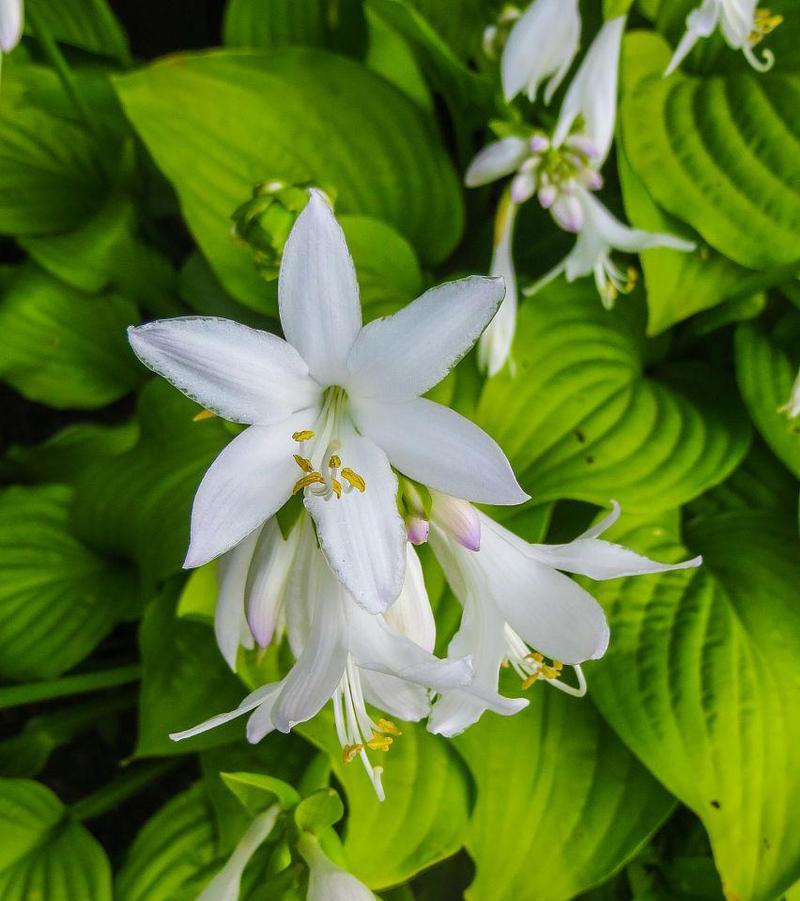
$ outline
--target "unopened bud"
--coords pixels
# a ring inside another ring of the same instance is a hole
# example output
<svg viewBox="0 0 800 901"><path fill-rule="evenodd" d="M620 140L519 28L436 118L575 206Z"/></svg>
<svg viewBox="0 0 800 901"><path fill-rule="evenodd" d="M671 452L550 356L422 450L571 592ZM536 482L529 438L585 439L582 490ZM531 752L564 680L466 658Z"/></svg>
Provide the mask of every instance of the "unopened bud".
<svg viewBox="0 0 800 901"><path fill-rule="evenodd" d="M473 551L478 551L480 547L481 531L480 520L477 511L469 502L438 492L431 492L433 500L431 511L431 520L464 547Z"/></svg>
<svg viewBox="0 0 800 901"><path fill-rule="evenodd" d="M405 522L408 540L413 545L418 546L427 542L429 534L429 521L419 516L411 515L406 518Z"/></svg>

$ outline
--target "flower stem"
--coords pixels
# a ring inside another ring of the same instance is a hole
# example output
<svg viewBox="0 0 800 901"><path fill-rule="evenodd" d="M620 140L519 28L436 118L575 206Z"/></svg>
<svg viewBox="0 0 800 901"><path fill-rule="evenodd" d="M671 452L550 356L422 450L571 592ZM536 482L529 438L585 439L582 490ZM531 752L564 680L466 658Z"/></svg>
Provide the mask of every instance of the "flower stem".
<svg viewBox="0 0 800 901"><path fill-rule="evenodd" d="M118 807L124 801L144 788L181 763L181 758L172 758L144 762L140 765L121 772L103 787L72 805L70 812L73 817L81 821L90 820Z"/></svg>
<svg viewBox="0 0 800 901"><path fill-rule="evenodd" d="M67 676L60 679L4 687L0 687L0 710L32 703L104 689L116 687L138 681L141 675L141 668L136 664L109 669Z"/></svg>

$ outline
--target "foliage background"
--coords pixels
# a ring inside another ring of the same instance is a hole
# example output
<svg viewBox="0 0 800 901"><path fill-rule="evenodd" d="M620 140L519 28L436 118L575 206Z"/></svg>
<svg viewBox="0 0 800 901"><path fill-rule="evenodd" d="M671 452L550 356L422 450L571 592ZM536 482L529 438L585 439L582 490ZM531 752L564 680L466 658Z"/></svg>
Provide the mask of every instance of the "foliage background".
<svg viewBox="0 0 800 901"><path fill-rule="evenodd" d="M526 537L569 538L613 497L623 505L616 538L661 560L704 553L703 569L591 586L610 617L613 638L608 657L587 667L591 694L583 702L540 689L526 712L509 720L489 716L451 744L410 725L386 761L387 804L379 806L362 774L344 766L325 717L251 749L237 723L176 746L165 736L238 702L242 689L217 654L209 624L214 572L182 573L191 498L204 470L232 433L220 420L192 422L197 407L137 365L123 328L142 319L197 311L277 330L275 288L259 276L248 248L230 236L230 215L257 183L274 177L331 190L359 271L366 319L397 309L431 283L488 267L496 189L462 190L462 171L501 109L494 68L480 53L480 34L499 9L492 0L244 0L156 3L29 0L27 38L3 64L0 104L0 362L3 457L0 508L0 898L191 899L221 865L248 822L219 773L262 771L311 790L332 780L346 798L343 845L349 868L387 899L583 899L587 901L800 898L800 749L800 562L797 538L798 427L779 412L797 371L800 327L800 22L790 0L770 4L787 19L769 40L778 60L772 73L756 75L716 37L702 44L676 78L660 79L691 2L639 0L631 11L623 52L616 151L603 197L635 225L697 239L699 252L644 251L641 288L606 313L589 283L555 284L522 306L515 348L518 371L483 384L470 357L437 393L499 439L534 502L507 522ZM514 250L522 279L531 281L550 269L570 244L544 214L524 208ZM430 558L425 560L444 649L459 614ZM243 898L279 897L265 852L248 869ZM583 3L584 39L630 2ZM252 683L280 664L274 652L245 670ZM546 123L553 113L537 106L528 116ZM54 64L66 62L67 91ZM51 35L56 55L35 34Z"/></svg>

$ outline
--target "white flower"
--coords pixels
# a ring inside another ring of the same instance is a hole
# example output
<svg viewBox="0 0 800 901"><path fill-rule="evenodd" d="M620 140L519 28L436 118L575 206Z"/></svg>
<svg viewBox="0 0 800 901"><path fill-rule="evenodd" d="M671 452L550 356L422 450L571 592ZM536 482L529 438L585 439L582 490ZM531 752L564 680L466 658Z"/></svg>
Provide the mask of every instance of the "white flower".
<svg viewBox="0 0 800 901"><path fill-rule="evenodd" d="M169 736L176 741L196 735L248 712L247 739L255 744L274 729L288 733L295 724L309 720L332 698L336 728L346 763L359 757L382 800L381 767L372 767L367 751L386 751L400 731L389 719L374 720L367 710L366 703L404 721L419 721L430 712L428 689L440 692L467 686L473 677L469 658L441 660L432 655L435 638L435 625L416 552L411 545L404 544L405 575L401 593L387 614L369 614L355 602L332 573L319 550L311 523L306 518L292 530L297 533L291 552L292 559L280 589L262 603L273 611L264 618L272 624L282 617L296 662L284 680L262 686L247 696L235 710L218 715L197 726ZM264 562L254 559L260 542L284 541L268 522L257 539L240 544L225 563L224 589L226 616L217 618L229 649L240 633L242 613L249 603L245 593L256 583L265 584L269 576L257 570ZM244 560L244 547L249 547L250 561Z"/></svg>
<svg viewBox="0 0 800 901"><path fill-rule="evenodd" d="M317 839L309 833L303 833L296 846L309 868L309 883L306 897L307 901L376 901L374 894L356 877L334 864L323 852Z"/></svg>
<svg viewBox="0 0 800 901"><path fill-rule="evenodd" d="M786 414L790 420L800 415L800 372L793 385L790 398L783 406L779 408L779 412L787 413Z"/></svg>
<svg viewBox="0 0 800 901"><path fill-rule="evenodd" d="M565 77L577 52L580 38L581 24L578 0L535 0L515 24L510 34L502 55L502 79L505 98L509 102L524 89L530 101L534 103L540 83L549 80L543 96L548 105L555 92Z"/></svg>
<svg viewBox="0 0 800 901"><path fill-rule="evenodd" d="M521 677L525 689L540 679L566 692L580 696L586 689L580 663L603 656L610 637L604 611L590 594L560 570L600 580L699 566L701 557L673 565L656 563L626 548L599 539L599 535L617 520L620 510L615 502L611 514L570 543L560 545L530 544L480 512L481 544L479 552L470 551L440 527L432 525L430 542L451 587L465 609L461 625L450 646L449 654L472 654L475 678L469 693L456 689L445 693L435 702L428 728L438 734L455 735L477 721L486 708L508 714L519 710L522 699L504 699L506 706L484 703L480 696L481 689L488 696L497 691L499 668L506 660ZM574 667L577 685L562 680L564 664ZM434 509L439 495L434 495Z"/></svg>
<svg viewBox="0 0 800 901"><path fill-rule="evenodd" d="M491 276L499 276L503 278L506 288L505 297L493 319L479 339L478 348L478 366L491 377L501 370L509 358L515 330L517 310L517 289L516 274L513 259L513 239L517 205L511 198L510 193L506 192L500 202L495 223L495 242L490 272Z"/></svg>
<svg viewBox="0 0 800 901"><path fill-rule="evenodd" d="M252 424L224 449L205 475L195 497L186 567L196 567L234 547L276 512L295 492L302 491L329 565L360 604L374 612L386 609L400 593L405 565L405 532L396 504L397 480L391 467L424 484L475 501L510 505L526 500L500 447L482 430L450 409L419 396L439 382L477 339L501 302L504 291L501 279L469 278L436 287L397 313L362 327L358 285L343 233L321 194L313 190L286 243L279 276L279 309L286 339L219 318L190 317L152 322L129 330L130 343L140 360L206 408L232 421Z"/></svg>
<svg viewBox="0 0 800 901"><path fill-rule="evenodd" d="M246 867L253 855L272 831L279 813L279 807L275 805L256 816L236 846L230 857L224 866L197 897L196 901L238 901L239 897L241 878Z"/></svg>
<svg viewBox="0 0 800 901"><path fill-rule="evenodd" d="M0 0L0 54L9 52L15 48L21 39L23 30L24 17L23 4L22 0Z"/></svg>
<svg viewBox="0 0 800 901"><path fill-rule="evenodd" d="M721 30L725 41L733 50L741 50L752 67L763 72L771 68L774 63L774 54L765 48L760 61L751 49L784 20L781 15L772 15L769 10L756 8L757 0L705 0L700 6L688 14L686 21L686 31L678 45L665 72L665 78L673 73L690 52L699 39L709 37L718 26Z"/></svg>

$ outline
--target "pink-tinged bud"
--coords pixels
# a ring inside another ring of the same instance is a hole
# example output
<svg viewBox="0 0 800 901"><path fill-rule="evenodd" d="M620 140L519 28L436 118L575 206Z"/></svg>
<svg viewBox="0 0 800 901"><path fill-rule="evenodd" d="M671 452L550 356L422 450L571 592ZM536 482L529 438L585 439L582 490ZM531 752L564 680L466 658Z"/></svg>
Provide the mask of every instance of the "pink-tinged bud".
<svg viewBox="0 0 800 901"><path fill-rule="evenodd" d="M579 233L582 227L584 219L582 207L578 199L573 195L566 195L562 194L551 208L551 212L556 223L564 230L574 233Z"/></svg>
<svg viewBox="0 0 800 901"><path fill-rule="evenodd" d="M481 529L480 520L476 509L468 502L448 495L432 492L433 502L431 513L431 520L464 547L475 552L480 549Z"/></svg>
<svg viewBox="0 0 800 901"><path fill-rule="evenodd" d="M518 205L523 203L529 199L534 193L536 188L536 178L534 174L528 172L524 172L517 175L512 181L510 189L512 200Z"/></svg>
<svg viewBox="0 0 800 901"><path fill-rule="evenodd" d="M585 135L580 134L571 136L567 141L567 145L577 150L585 156L591 159L599 159L601 155L599 150L593 142Z"/></svg>
<svg viewBox="0 0 800 901"><path fill-rule="evenodd" d="M415 515L411 515L406 518L406 525L408 541L413 545L418 546L427 542L429 534L429 521L423 518Z"/></svg>
<svg viewBox="0 0 800 901"><path fill-rule="evenodd" d="M532 152L537 154L542 153L548 150L550 146L550 142L548 138L542 135L535 135L530 138L529 145Z"/></svg>
<svg viewBox="0 0 800 901"><path fill-rule="evenodd" d="M582 179L584 184L591 190L594 191L600 190L603 186L603 178L601 174L595 170L589 169L584 170Z"/></svg>
<svg viewBox="0 0 800 901"><path fill-rule="evenodd" d="M558 193L555 187L551 184L548 184L539 189L538 195L538 199L541 206L545 209L549 209L555 201Z"/></svg>

